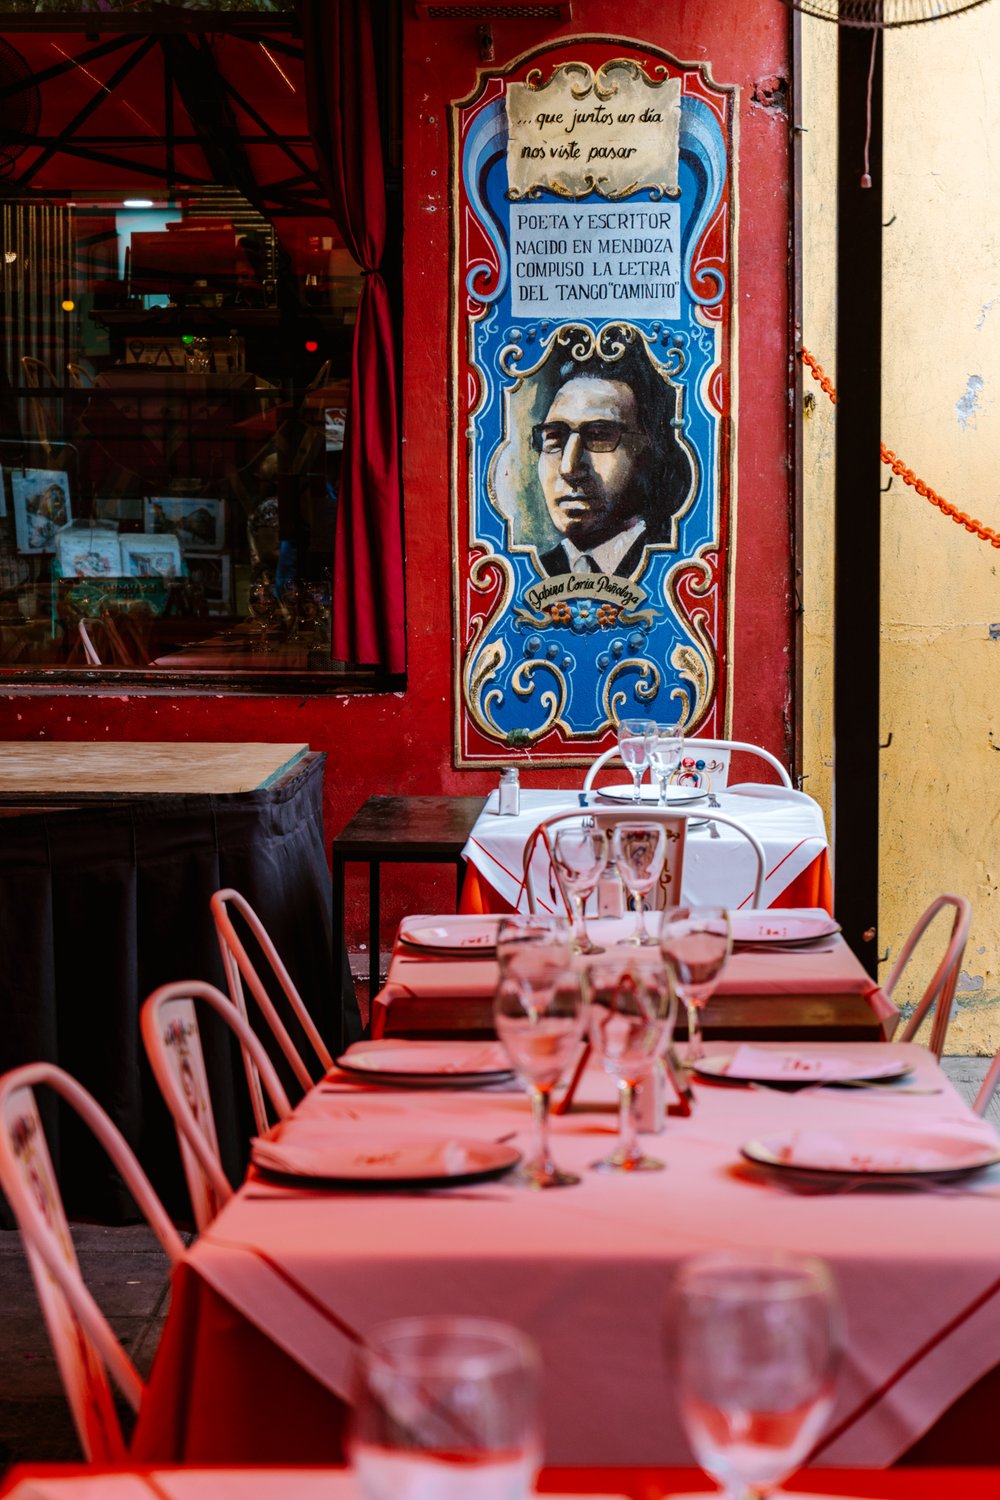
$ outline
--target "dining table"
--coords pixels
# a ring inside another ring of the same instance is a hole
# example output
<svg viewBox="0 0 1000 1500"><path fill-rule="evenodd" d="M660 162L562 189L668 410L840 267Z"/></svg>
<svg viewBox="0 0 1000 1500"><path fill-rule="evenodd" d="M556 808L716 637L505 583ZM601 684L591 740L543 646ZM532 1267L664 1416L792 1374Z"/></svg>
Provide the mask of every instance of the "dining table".
<svg viewBox="0 0 1000 1500"><path fill-rule="evenodd" d="M719 1039L814 1040L889 1040L899 1024L899 1011L868 974L840 934L838 924L821 908L769 908L762 922L754 912L735 913L731 918L736 933L775 932L792 924L826 935L802 946L773 942L738 942L701 1014L704 1033ZM395 938L385 984L372 1000L370 1027L373 1036L493 1035L492 1003L499 976L493 947L500 915L416 915L402 919ZM636 922L631 913L623 918L593 918L588 927L597 946L625 944L624 952L645 965L660 961L657 946L629 949L627 942ZM685 1018L680 1016L679 1035L685 1031Z"/></svg>
<svg viewBox="0 0 1000 1500"><path fill-rule="evenodd" d="M293 1489L298 1500L363 1500L354 1472L344 1467L289 1466L215 1466L207 1468L128 1463L118 1467L17 1464L0 1481L2 1500L284 1500ZM967 1467L891 1469L802 1470L794 1478L794 1494L874 1500L939 1500L940 1495L961 1492L964 1500L993 1500L1000 1486L1000 1469ZM576 1466L542 1468L532 1493L573 1500L619 1497L623 1500L658 1500L669 1496L705 1493L705 1475L690 1468L645 1468L632 1465L596 1468Z"/></svg>
<svg viewBox="0 0 1000 1500"><path fill-rule="evenodd" d="M741 822L763 845L765 866L762 907L821 907L832 912L832 879L829 848L822 807L807 794L781 785L746 782L717 791L714 810ZM468 865L460 909L467 912L498 912L527 909L522 858L528 839L541 822L562 812L617 808L632 811L623 787L590 790L521 789L517 815L500 814L498 791L492 792L472 829L463 853ZM757 862L751 845L735 829L713 820L707 800L680 804L693 815L688 823L682 875L682 899L700 905L723 905L737 909L751 904ZM537 846L533 868L536 888L543 891L548 884L548 866L544 848ZM646 803L639 803L634 811L639 818Z"/></svg>
<svg viewBox="0 0 1000 1500"><path fill-rule="evenodd" d="M990 1390L1000 1342L1000 1141L960 1098L929 1050L898 1043L756 1044L709 1043L704 1071L694 1072L691 1112L641 1139L664 1171L594 1172L616 1133L615 1085L594 1063L586 1069L571 1110L552 1121L553 1155L580 1183L549 1191L530 1190L506 1170L513 1153L529 1149L532 1119L526 1094L492 1054L460 1067L439 1062L421 1087L405 1086L414 1062L385 1055L374 1074L369 1050L422 1045L366 1041L345 1057L268 1136L260 1161L175 1270L171 1305L132 1443L142 1462L337 1462L341 1456L353 1357L372 1329L386 1319L423 1313L499 1317L528 1332L542 1351L545 1463L590 1466L691 1464L692 1456L676 1410L666 1354L668 1289L687 1257L711 1249L782 1250L825 1259L834 1280L843 1330L835 1409L809 1460L820 1465L888 1467L944 1430L953 1453L958 1430L972 1457L990 1437L976 1394Z"/></svg>

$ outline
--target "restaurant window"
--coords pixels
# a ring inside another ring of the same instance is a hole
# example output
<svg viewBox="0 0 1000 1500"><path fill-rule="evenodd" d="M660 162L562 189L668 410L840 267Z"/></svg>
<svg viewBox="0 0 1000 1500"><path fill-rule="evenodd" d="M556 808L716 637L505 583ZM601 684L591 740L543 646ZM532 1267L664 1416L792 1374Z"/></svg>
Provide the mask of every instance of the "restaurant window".
<svg viewBox="0 0 1000 1500"><path fill-rule="evenodd" d="M364 278L332 219L309 129L301 34L287 4L233 2L169 12L141 4L103 7L99 18L79 19L92 6L63 4L64 31L40 3L6 14L0 45L0 304L2 315L0 414L0 672L6 681L112 681L147 685L300 691L399 685L384 664L338 659L333 627L335 532L342 485L353 341ZM384 119L389 188L397 169L391 112ZM394 63L378 68L380 85L399 77ZM392 48L392 28L381 27L375 45Z"/></svg>

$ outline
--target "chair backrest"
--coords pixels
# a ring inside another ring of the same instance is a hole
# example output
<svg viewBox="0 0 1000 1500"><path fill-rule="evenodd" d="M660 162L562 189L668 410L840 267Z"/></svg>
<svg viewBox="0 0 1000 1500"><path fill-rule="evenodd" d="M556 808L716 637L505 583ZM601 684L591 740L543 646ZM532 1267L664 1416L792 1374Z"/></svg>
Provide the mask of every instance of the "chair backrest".
<svg viewBox="0 0 1000 1500"><path fill-rule="evenodd" d="M96 388L96 383L91 372L79 363L68 362L66 367L71 386L78 389Z"/></svg>
<svg viewBox="0 0 1000 1500"><path fill-rule="evenodd" d="M557 890L568 913L572 914L572 904L552 857L552 836L559 826L569 824L583 825L588 819L611 834L616 823L639 820L662 822L666 829L667 853L656 905L675 904L681 900L683 868L688 823L710 817L712 822L734 828L750 845L754 855L756 870L751 906L755 908L761 904L766 864L764 849L755 835L739 820L715 810L682 808L650 808L644 805L639 810L623 807L574 810L554 815L540 823L529 836L523 852L523 886L531 912L537 909L536 884L544 877Z"/></svg>
<svg viewBox="0 0 1000 1500"><path fill-rule="evenodd" d="M971 921L971 904L966 898L950 894L943 894L935 899L922 914L906 939L889 975L882 988L886 996L891 998L918 945L937 914L946 907L954 908L954 912L948 944L942 957L922 996L915 1006L900 1039L905 1042L911 1041L931 1008L936 1003L929 1045L931 1051L940 1059L943 1050L952 1006Z"/></svg>
<svg viewBox="0 0 1000 1500"><path fill-rule="evenodd" d="M277 1117L282 1120L291 1112L287 1096L261 1043L229 998L210 984L196 980L170 983L156 989L144 1003L140 1017L143 1040L155 1078L176 1127L187 1184L198 1229L205 1229L234 1191L223 1169L194 1000L203 1001L213 1009L233 1031L245 1052L249 1051Z"/></svg>
<svg viewBox="0 0 1000 1500"><path fill-rule="evenodd" d="M1000 1080L1000 1050L998 1050L993 1059L972 1105L973 1110L977 1115L985 1116L994 1093Z"/></svg>
<svg viewBox="0 0 1000 1500"><path fill-rule="evenodd" d="M184 1245L129 1146L101 1107L79 1083L53 1064L41 1063L18 1067L0 1077L0 1183L19 1227L76 1429L87 1460L120 1463L126 1456L126 1445L116 1413L109 1376L137 1411L144 1387L139 1375L83 1281L51 1161L34 1092L40 1084L53 1088L82 1118L104 1148L173 1264L184 1254Z"/></svg>
<svg viewBox="0 0 1000 1500"><path fill-rule="evenodd" d="M230 907L239 913L271 968L292 1011L317 1057L321 1072L327 1072L333 1065L332 1057L262 922L242 895L234 889L226 888L213 893L210 904L217 934L230 997L244 1019L249 1020L243 986L245 982L303 1089L309 1089L315 1081L287 1030L233 923ZM258 1132L265 1130L268 1122L258 1074L249 1052L244 1048L244 1060Z"/></svg>
<svg viewBox="0 0 1000 1500"><path fill-rule="evenodd" d="M89 665L102 665L101 658L91 636L91 631L94 631L98 622L82 618L77 622L80 642L82 646L85 659Z"/></svg>
<svg viewBox="0 0 1000 1500"><path fill-rule="evenodd" d="M52 370L46 362L36 357L28 355L22 355L20 361L26 385L34 389L38 389L47 386L53 388L58 388L58 383Z"/></svg>
<svg viewBox="0 0 1000 1500"><path fill-rule="evenodd" d="M759 758L775 771L781 784L791 789L792 781L788 771L776 757L768 751L754 744L730 740L699 738L686 740L681 763L672 779L676 784L692 786L705 786L706 790L723 790L728 783L731 756L735 752L750 754ZM618 748L614 746L598 756L587 771L583 785L583 792L590 791L599 772L612 761L621 759Z"/></svg>
<svg viewBox="0 0 1000 1500"><path fill-rule="evenodd" d="M31 431L35 440L43 449L47 463L51 462L53 451L52 435L50 430L52 413L47 409L53 400L52 396L45 398L32 395L26 398ZM24 355L20 359L25 385L33 391L58 389L58 384L50 368L45 362L32 356Z"/></svg>

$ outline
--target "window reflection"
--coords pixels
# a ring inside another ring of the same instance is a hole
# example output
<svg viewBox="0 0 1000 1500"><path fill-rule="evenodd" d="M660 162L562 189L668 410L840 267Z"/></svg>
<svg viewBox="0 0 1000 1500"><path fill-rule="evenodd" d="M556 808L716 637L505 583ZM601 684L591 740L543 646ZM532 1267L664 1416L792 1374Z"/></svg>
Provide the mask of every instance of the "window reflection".
<svg viewBox="0 0 1000 1500"><path fill-rule="evenodd" d="M345 373L362 278L326 221L289 218L275 226L232 189L213 187L162 200L85 199L3 204L0 216L0 291L7 386L0 404L0 666L137 669L149 672L337 672L330 655L331 566L348 394Z"/></svg>

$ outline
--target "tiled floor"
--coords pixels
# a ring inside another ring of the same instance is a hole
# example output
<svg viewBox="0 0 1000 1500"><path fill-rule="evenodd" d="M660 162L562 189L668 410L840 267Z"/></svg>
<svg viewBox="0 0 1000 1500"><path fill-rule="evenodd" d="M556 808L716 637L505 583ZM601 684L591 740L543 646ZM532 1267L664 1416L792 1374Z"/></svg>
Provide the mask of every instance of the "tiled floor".
<svg viewBox="0 0 1000 1500"><path fill-rule="evenodd" d="M41 1319L33 1285L17 1231L0 1231L0 1466L19 1460L51 1461L78 1460L81 1455L62 1392L59 1375ZM148 1370L165 1316L168 1293L165 1257L145 1227L109 1228L81 1224L73 1227L83 1275L140 1369ZM963 1095L972 1100L987 1066L985 1058L946 1058L945 1069ZM1000 1100L995 1098L989 1115L1000 1129Z"/></svg>

